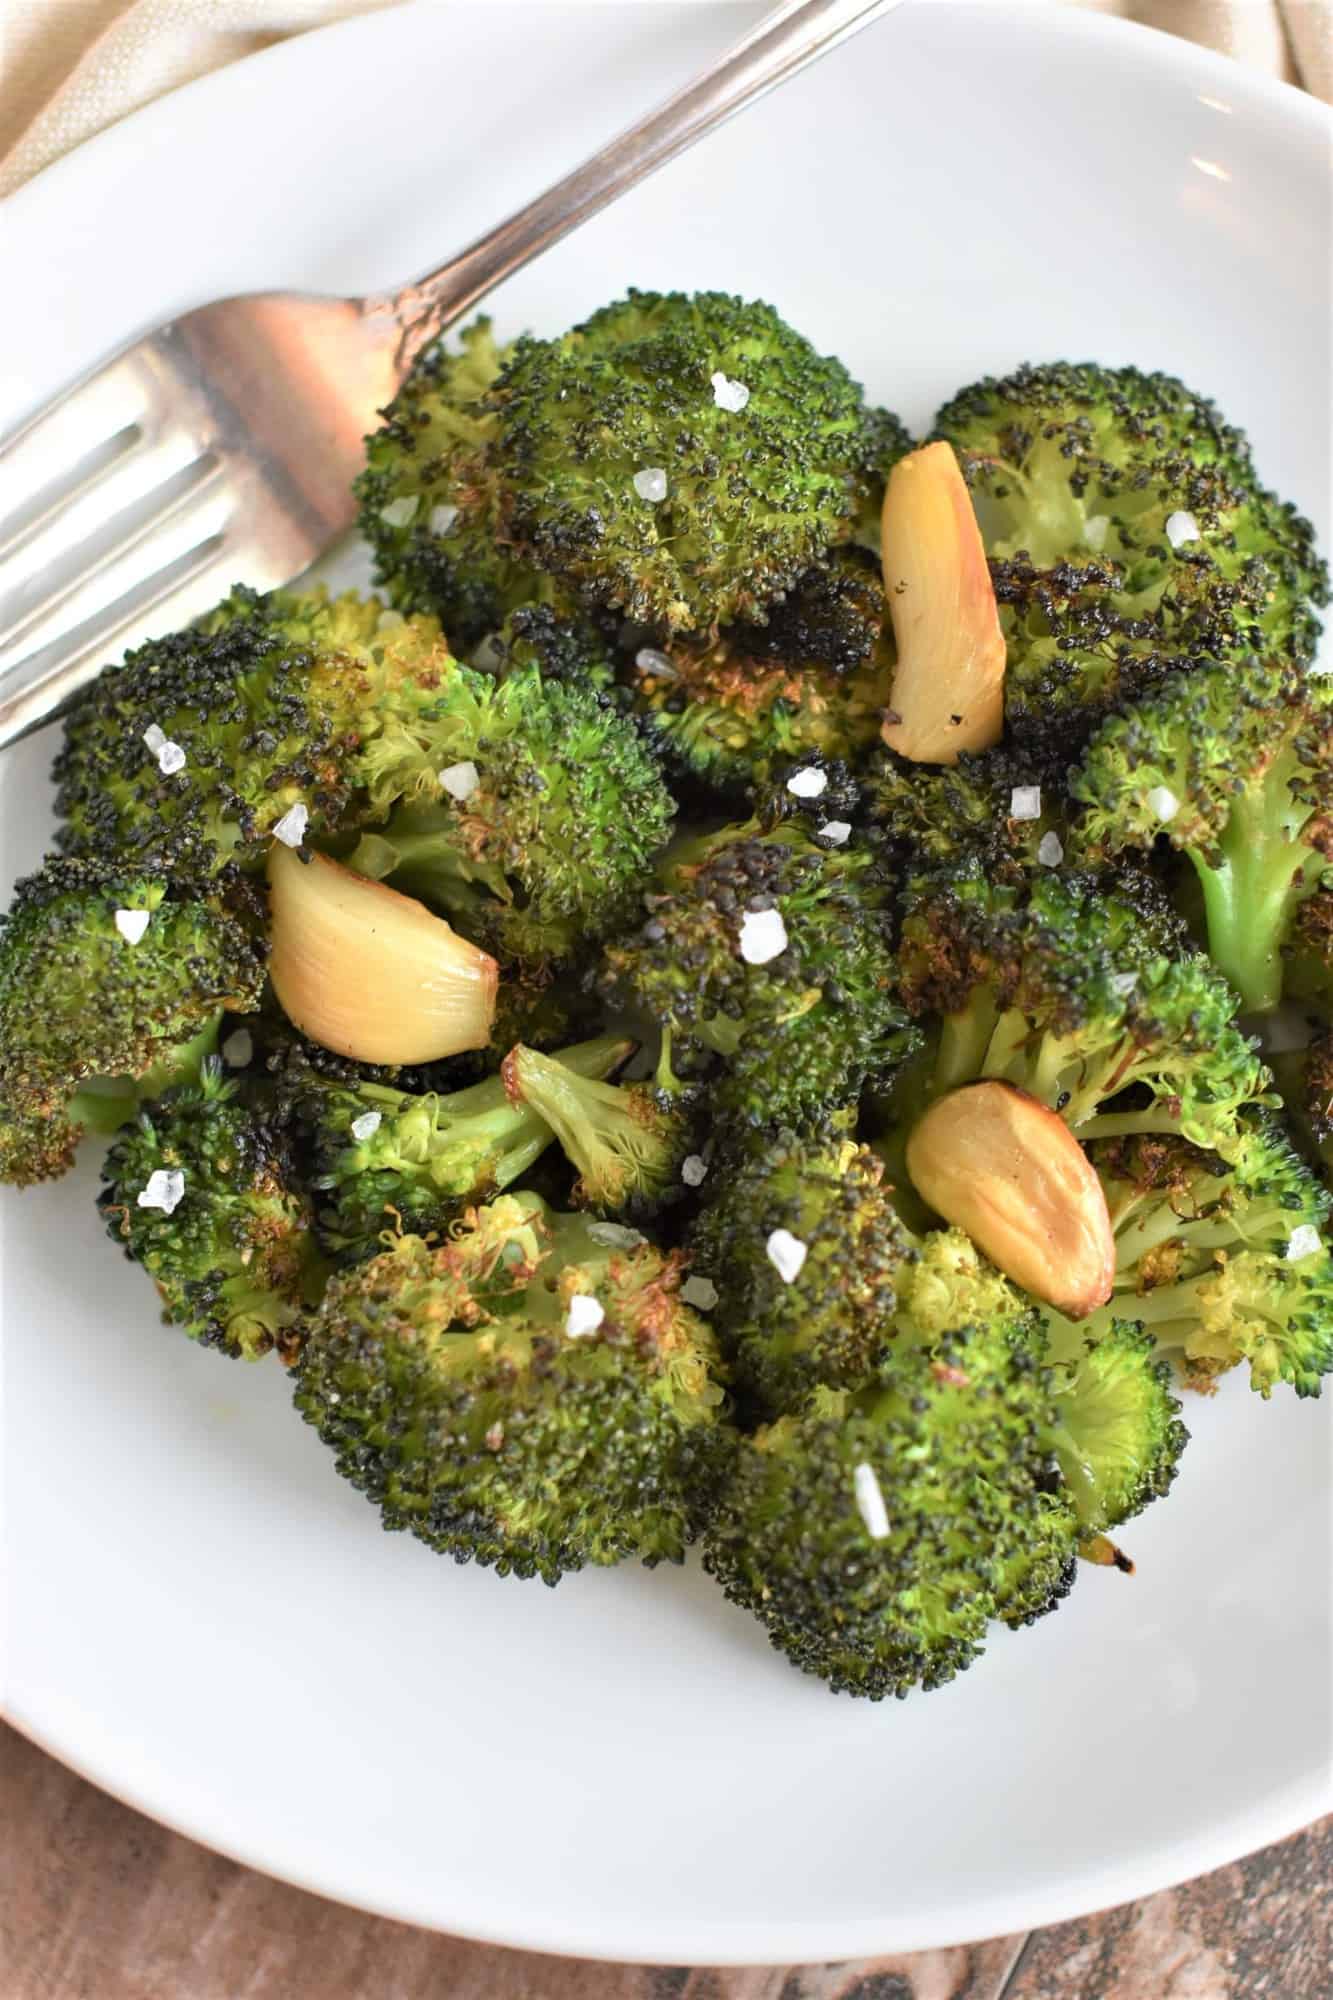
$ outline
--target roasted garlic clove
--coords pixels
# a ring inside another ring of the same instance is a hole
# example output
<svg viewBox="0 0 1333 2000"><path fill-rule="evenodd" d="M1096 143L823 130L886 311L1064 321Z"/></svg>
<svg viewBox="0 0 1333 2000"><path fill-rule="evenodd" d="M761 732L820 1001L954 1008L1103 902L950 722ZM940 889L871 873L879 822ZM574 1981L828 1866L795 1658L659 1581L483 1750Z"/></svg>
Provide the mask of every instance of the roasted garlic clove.
<svg viewBox="0 0 1333 2000"><path fill-rule="evenodd" d="M1072 1132L1057 1113L1007 1081L986 1081L959 1088L938 1100L916 1124L907 1142L906 1161L911 1181L924 1200L947 1221L963 1229L1008 1277L1029 1293L1078 1320L1110 1298L1115 1272L1115 1245L1102 1184Z"/></svg>
<svg viewBox="0 0 1333 2000"><path fill-rule="evenodd" d="M270 977L283 1010L302 1033L339 1054L380 1065L425 1062L486 1045L494 1018L498 977L497 963L418 902L317 854L304 861L290 848L274 842L268 864L271 913Z"/></svg>
<svg viewBox="0 0 1333 2000"><path fill-rule="evenodd" d="M985 749L999 742L1003 728L1006 651L985 551L968 490L951 445L940 441L908 454L890 472L882 516L883 573L898 655L889 716L881 733L890 747L914 762L953 764L961 752Z"/></svg>

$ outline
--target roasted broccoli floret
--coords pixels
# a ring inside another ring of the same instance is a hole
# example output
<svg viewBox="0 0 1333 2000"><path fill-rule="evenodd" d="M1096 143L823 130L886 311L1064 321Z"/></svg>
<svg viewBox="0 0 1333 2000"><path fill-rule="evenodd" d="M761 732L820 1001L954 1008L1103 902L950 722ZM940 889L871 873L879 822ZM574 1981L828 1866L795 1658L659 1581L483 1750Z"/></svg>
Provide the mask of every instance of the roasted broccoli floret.
<svg viewBox="0 0 1333 2000"><path fill-rule="evenodd" d="M1061 1114L1080 1139L1146 1133L1176 1134L1230 1156L1239 1144L1240 1115L1246 1106L1270 1101L1270 1078L1253 1044L1235 1025L1235 996L1203 955L1184 950L1178 921L1148 880L1121 876L1113 892L1095 876L1043 870L1024 888L990 884L977 862L917 879L909 895L900 948L900 990L908 1010L929 1027L926 1056L904 1073L887 1110L890 1175L901 1185L901 1141L918 1113L942 1093L987 1077L1018 1085Z"/></svg>
<svg viewBox="0 0 1333 2000"><path fill-rule="evenodd" d="M694 1143L694 1122L684 1096L648 1081L613 1085L589 1069L572 1064L567 1053L556 1059L519 1044L508 1054L502 1068L503 1087L513 1102L550 1127L579 1176L573 1195L578 1204L609 1213L650 1214L684 1191L681 1171Z"/></svg>
<svg viewBox="0 0 1333 2000"><path fill-rule="evenodd" d="M935 434L953 443L969 479L994 573L1009 653L1006 704L1011 725L1040 734L1062 711L1065 724L1106 699L1127 699L1171 669L1261 651L1309 658L1320 628L1313 607L1327 600L1327 576L1308 522L1258 484L1245 436L1224 422L1213 404L1167 375L1088 364L1035 365L963 389L937 414Z"/></svg>
<svg viewBox="0 0 1333 2000"><path fill-rule="evenodd" d="M731 1599L759 1616L776 1648L832 1687L877 1699L944 1684L977 1659L989 1619L1024 1625L1056 1605L1072 1582L1078 1525L1047 1442L1056 1417L1038 1338L1012 1292L1006 1314L987 1323L961 1326L926 1343L902 1332L878 1378L855 1391L817 1389L807 1412L786 1416L741 1444L734 1476L705 1535L704 1562Z"/></svg>
<svg viewBox="0 0 1333 2000"><path fill-rule="evenodd" d="M708 631L722 621L763 615L833 543L848 540L886 447L885 421L866 412L859 389L838 361L821 357L768 306L716 293L663 295L634 291L557 339L519 339L482 404L497 424L487 448L487 472L497 480L504 538L522 559L573 587L587 600L621 609L633 620L664 629Z"/></svg>
<svg viewBox="0 0 1333 2000"><path fill-rule="evenodd" d="M422 1235L444 1229L463 1207L503 1191L527 1172L555 1136L552 1123L513 1092L506 1078L498 1075L450 1094L412 1093L373 1081L324 1085L308 1094L316 1145L316 1186L321 1196L320 1233L329 1250L353 1259L374 1255L388 1229ZM564 1050L558 1060L534 1057L571 1082L608 1076L633 1052L633 1043L606 1037Z"/></svg>
<svg viewBox="0 0 1333 2000"><path fill-rule="evenodd" d="M701 1050L721 1058L723 1068L711 1095L720 1112L753 1125L799 1125L838 1109L869 1078L888 1071L910 1051L916 1039L898 1002L884 886L867 852L823 847L789 823L764 832L751 823L682 842L665 856L659 870L660 890L645 899L650 913L640 930L611 942L603 955L602 986L611 1003L629 1004L653 1019L669 1038L671 1063Z"/></svg>
<svg viewBox="0 0 1333 2000"><path fill-rule="evenodd" d="M1291 937L1294 912L1333 861L1333 682L1280 659L1253 658L1173 678L1099 727L1070 780L1070 792L1082 809L1074 831L1081 853L1096 861L1116 858L1126 850L1151 848L1160 837L1189 858L1201 882L1210 954L1252 1010L1272 1008L1282 996L1284 947Z"/></svg>
<svg viewBox="0 0 1333 2000"><path fill-rule="evenodd" d="M1047 1319L1056 1419L1052 1440L1066 1488L1072 1497L1084 1543L1136 1515L1171 1489L1189 1434L1179 1417L1180 1403L1171 1391L1171 1364L1158 1353L1151 1333L1129 1318L1112 1318L1090 1335L1086 1325Z"/></svg>
<svg viewBox="0 0 1333 2000"><path fill-rule="evenodd" d="M1063 859L1067 814L1062 776L1023 745L1004 744L991 751L962 754L954 765L927 765L910 761L881 744L862 775L867 815L897 872L914 874L921 865L956 864L976 857L989 881L1020 883L1045 865L1058 866Z"/></svg>
<svg viewBox="0 0 1333 2000"><path fill-rule="evenodd" d="M223 1010L248 1011L257 1005L264 982L264 954L244 885L219 881L196 887L147 861L99 862L57 857L17 885L9 914L0 919L0 1180L22 1185L59 1176L69 1168L83 1129L113 1130L132 1114L139 1100L194 1074L214 1044Z"/></svg>
<svg viewBox="0 0 1333 2000"><path fill-rule="evenodd" d="M568 1570L627 1559L678 1560L715 1493L730 1452L716 1352L708 1326L679 1299L680 1263L642 1240L628 1250L605 1240L615 1226L550 1214L538 1197L522 1193L472 1212L438 1247L406 1235L372 1261L335 1277L308 1332L297 1373L296 1406L337 1455L338 1470L380 1508L387 1529L408 1529L440 1552L553 1583Z"/></svg>
<svg viewBox="0 0 1333 2000"><path fill-rule="evenodd" d="M1333 1368L1333 1259L1325 1242L1330 1197L1271 1118L1254 1114L1242 1120L1230 1163L1179 1140L1144 1138L1092 1145L1089 1155L1103 1182L1116 1241L1117 1269L1113 1299L1077 1326L1078 1337L1098 1339L1118 1320L1137 1320L1177 1362L1190 1386L1206 1388L1227 1370L1247 1362L1251 1386L1266 1398L1283 1381L1304 1397L1319 1394L1321 1377ZM1050 1327L1060 1328L1058 1316L1046 1314Z"/></svg>
<svg viewBox="0 0 1333 2000"><path fill-rule="evenodd" d="M289 1363L295 1357L305 1312L317 1302L327 1274L314 1240L310 1202L300 1188L291 1136L280 1122L245 1104L215 1058L209 1059L197 1084L179 1086L140 1110L137 1120L118 1137L104 1165L99 1205L109 1235L154 1278L167 1322L182 1326L189 1337L233 1357L255 1360L275 1347Z"/></svg>
<svg viewBox="0 0 1333 2000"><path fill-rule="evenodd" d="M546 580L515 557L503 527L500 487L490 457L498 419L483 401L509 351L496 345L489 319L483 316L462 332L456 352L437 343L419 359L385 414L382 426L367 438L367 466L355 483L362 531L376 554L376 578L395 605L405 612L432 612L441 618L453 646L464 654L503 623L511 610L541 594Z"/></svg>
<svg viewBox="0 0 1333 2000"><path fill-rule="evenodd" d="M383 826L365 833L349 858L352 868L438 906L465 935L505 959L547 968L624 919L647 875L651 859L670 834L674 806L651 755L632 726L588 688L542 681L532 668L499 682L463 670L414 788ZM393 768L399 763L399 745L385 741L367 752L370 763ZM409 790L396 774L388 780L400 796Z"/></svg>

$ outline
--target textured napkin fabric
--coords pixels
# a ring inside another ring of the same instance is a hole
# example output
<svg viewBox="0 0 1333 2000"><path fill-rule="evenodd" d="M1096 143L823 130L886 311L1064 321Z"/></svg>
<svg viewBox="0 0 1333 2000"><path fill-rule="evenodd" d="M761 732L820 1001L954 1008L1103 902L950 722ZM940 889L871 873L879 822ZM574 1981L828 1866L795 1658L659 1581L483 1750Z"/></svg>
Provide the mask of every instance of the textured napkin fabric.
<svg viewBox="0 0 1333 2000"><path fill-rule="evenodd" d="M278 39L357 13L374 11L398 0L0 0L0 196L85 139L169 89ZM1116 13L1189 37L1333 100L1333 0L1051 0Z"/></svg>

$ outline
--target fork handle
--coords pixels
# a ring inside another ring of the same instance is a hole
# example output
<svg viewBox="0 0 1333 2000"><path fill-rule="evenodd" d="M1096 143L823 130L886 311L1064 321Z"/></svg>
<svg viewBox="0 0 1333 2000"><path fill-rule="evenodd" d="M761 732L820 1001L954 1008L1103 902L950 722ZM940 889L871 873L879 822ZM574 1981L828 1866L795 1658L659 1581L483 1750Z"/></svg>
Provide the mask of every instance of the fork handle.
<svg viewBox="0 0 1333 2000"><path fill-rule="evenodd" d="M373 296L363 303L368 316L388 316L399 330L396 357L401 378L421 350L486 296L494 287L719 124L894 7L903 0L782 0L753 30L708 69L546 191L477 240L443 266L396 293Z"/></svg>

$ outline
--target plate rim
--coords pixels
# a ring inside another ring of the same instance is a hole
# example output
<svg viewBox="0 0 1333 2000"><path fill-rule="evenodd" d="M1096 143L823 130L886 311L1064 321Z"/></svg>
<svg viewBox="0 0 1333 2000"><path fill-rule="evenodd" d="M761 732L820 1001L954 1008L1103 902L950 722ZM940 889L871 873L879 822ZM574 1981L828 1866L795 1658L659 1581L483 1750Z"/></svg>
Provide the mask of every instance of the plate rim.
<svg viewBox="0 0 1333 2000"><path fill-rule="evenodd" d="M47 1729L22 1696L1 1685L0 1718L34 1746L127 1807L224 1858L319 1897L371 1914L485 1945L606 1962L652 1965L791 1965L961 1946L1057 1924L1146 1897L1217 1869L1303 1829L1333 1809L1333 1772L1311 1772L1190 1836L1163 1838L1124 1861L1084 1869L1055 1886L1034 1887L1025 1898L1023 1921L1015 1926L1012 1893L969 1897L956 1923L886 1912L882 1916L836 1920L805 1918L729 1924L691 1918L689 1950L632 1920L635 1935L616 1929L626 1921L610 1912L591 1933L585 1918L525 1926L515 1913L447 1911L448 1891L430 1908L378 1892L371 1901L333 1868L308 1875L288 1857L266 1853L261 1826L245 1843L202 1832L155 1795L162 1789L149 1776L137 1787L111 1761L87 1754L70 1735ZM1301 88L1251 70L1227 56L1142 24L1045 0L1010 0L1005 22L1021 31L1092 47L1102 41L1138 49L1144 65L1224 82L1248 113L1277 117L1303 139L1327 147L1333 140L1333 109ZM178 116L182 102L235 95L238 109L255 65L301 67L305 43L391 39L404 21L444 11L439 0L407 0L404 4L312 28L192 80L133 112L53 162L0 203L2 213L50 197L61 181L152 137L154 127ZM993 0L912 0L903 17L919 4L945 9L961 18L994 18ZM472 10L525 4L527 0L460 0ZM722 10L730 0L684 0ZM587 9L612 0L566 0Z"/></svg>

